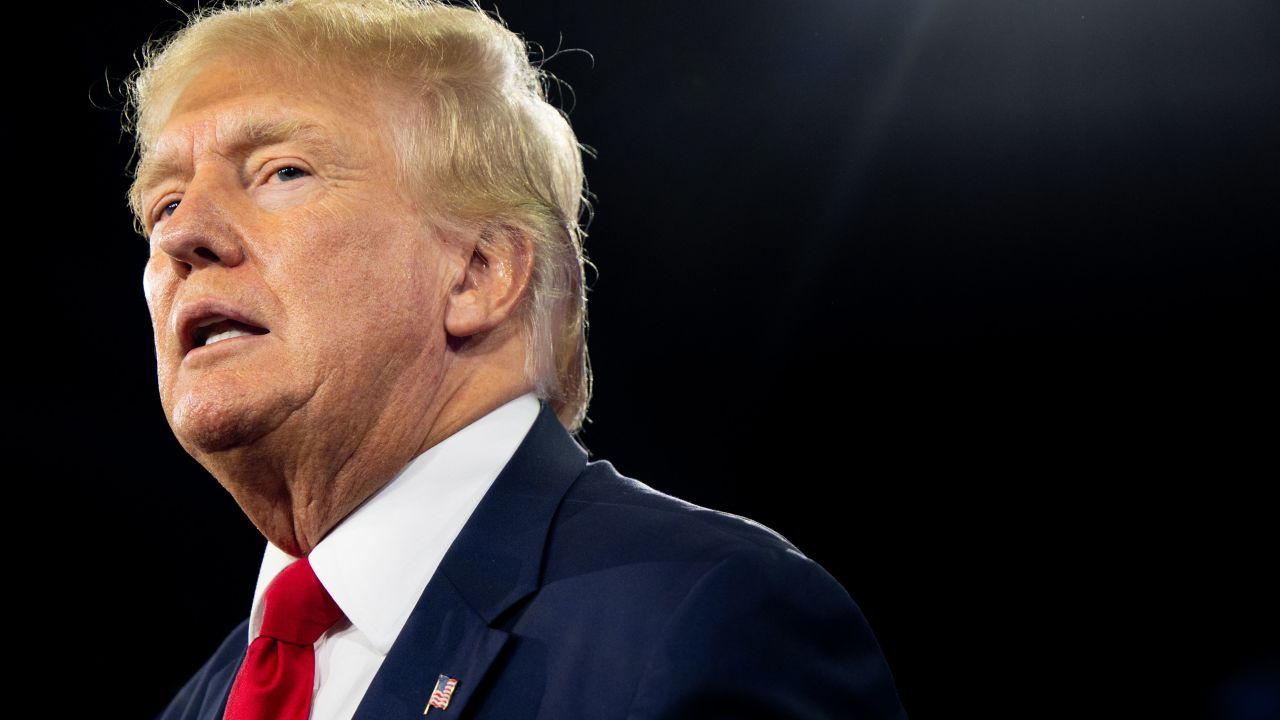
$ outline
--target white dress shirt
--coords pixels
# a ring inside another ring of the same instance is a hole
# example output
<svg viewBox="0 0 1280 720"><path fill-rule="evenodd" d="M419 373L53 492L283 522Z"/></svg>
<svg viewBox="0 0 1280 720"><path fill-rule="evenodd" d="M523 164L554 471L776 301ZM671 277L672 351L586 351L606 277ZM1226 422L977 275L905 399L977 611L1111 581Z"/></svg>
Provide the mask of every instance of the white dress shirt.
<svg viewBox="0 0 1280 720"><path fill-rule="evenodd" d="M530 392L490 412L416 457L388 483L342 521L310 552L310 562L317 576L346 616L315 643L316 659L315 688L310 716L311 720L350 720L382 663L448 549L491 484L510 459L538 416L540 405L536 396ZM250 642L257 637L262 621L264 591L279 572L297 559L267 542L248 623Z"/></svg>

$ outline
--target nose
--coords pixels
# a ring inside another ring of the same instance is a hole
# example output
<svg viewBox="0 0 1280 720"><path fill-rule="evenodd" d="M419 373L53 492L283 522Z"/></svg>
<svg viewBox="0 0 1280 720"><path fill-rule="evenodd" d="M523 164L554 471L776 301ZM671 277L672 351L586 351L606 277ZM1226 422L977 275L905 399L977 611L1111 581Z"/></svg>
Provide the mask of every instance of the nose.
<svg viewBox="0 0 1280 720"><path fill-rule="evenodd" d="M216 178L207 175L194 180L164 223L154 231L159 236L153 238L161 252L166 255L173 270L181 278L186 278L196 269L218 265L233 267L244 261L243 228L237 219L238 205L233 193L220 187Z"/></svg>

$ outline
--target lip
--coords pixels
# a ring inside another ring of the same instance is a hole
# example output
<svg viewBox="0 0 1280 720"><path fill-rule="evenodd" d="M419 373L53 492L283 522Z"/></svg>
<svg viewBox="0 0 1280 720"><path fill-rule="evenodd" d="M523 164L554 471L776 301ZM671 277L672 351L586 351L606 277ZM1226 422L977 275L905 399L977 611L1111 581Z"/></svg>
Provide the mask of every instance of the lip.
<svg viewBox="0 0 1280 720"><path fill-rule="evenodd" d="M196 349L195 342L194 336L197 326L203 321L212 317L219 316L245 324L270 330L265 324L246 312L218 298L203 298L182 306L175 317L174 330L180 339L182 351L184 357ZM220 344L244 338L233 338L216 344Z"/></svg>

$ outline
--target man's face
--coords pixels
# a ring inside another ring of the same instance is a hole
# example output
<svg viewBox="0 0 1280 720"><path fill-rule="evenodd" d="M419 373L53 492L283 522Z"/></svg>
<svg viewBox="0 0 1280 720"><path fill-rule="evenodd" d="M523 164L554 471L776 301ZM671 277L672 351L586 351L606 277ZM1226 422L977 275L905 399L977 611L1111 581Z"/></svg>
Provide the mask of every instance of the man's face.
<svg viewBox="0 0 1280 720"><path fill-rule="evenodd" d="M421 218L396 179L396 166L379 111L383 97L325 82L291 82L272 74L267 63L213 64L184 88L144 165L141 194L150 244L143 286L154 326L161 400L176 437L196 456L250 444L275 432L297 441L349 431L355 433L406 385L431 388L441 373L446 339L442 320L451 266L440 242L425 230Z"/></svg>

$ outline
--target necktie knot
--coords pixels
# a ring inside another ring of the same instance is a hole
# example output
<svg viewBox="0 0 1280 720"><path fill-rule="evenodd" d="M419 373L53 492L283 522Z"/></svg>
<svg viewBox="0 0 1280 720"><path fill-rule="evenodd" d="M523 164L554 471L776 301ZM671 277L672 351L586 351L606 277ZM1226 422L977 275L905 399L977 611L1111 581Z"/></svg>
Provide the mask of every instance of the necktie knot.
<svg viewBox="0 0 1280 720"><path fill-rule="evenodd" d="M305 556L281 571L269 586L264 596L263 621L259 636L247 647L245 659L230 690L224 720L307 720L312 699L315 664L313 643L339 619L344 615L315 575Z"/></svg>
<svg viewBox="0 0 1280 720"><path fill-rule="evenodd" d="M342 611L316 576L309 563L309 558L303 557L285 568L271 583L265 593L263 619L260 635L296 645L311 645L336 622L343 617Z"/></svg>

